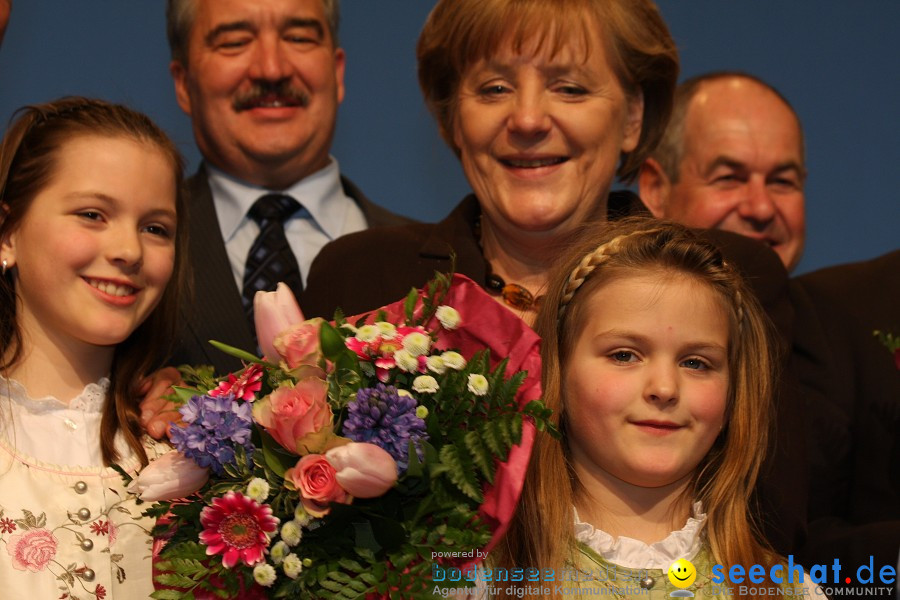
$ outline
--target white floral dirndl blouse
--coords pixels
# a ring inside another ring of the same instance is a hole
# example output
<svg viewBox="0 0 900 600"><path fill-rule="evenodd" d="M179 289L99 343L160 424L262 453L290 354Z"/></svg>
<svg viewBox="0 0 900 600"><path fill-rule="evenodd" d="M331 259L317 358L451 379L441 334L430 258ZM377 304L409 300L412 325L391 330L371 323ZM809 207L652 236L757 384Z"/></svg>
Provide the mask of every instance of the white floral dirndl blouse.
<svg viewBox="0 0 900 600"><path fill-rule="evenodd" d="M152 594L151 560L153 520L140 515L147 505L139 506L126 494L122 477L115 470L102 466L99 447L100 418L109 382L105 379L86 387L83 393L67 404L53 398L31 399L19 383L0 378L0 598L83 600L142 599ZM120 466L133 473L140 464L122 442ZM154 443L147 441L149 457L159 454Z"/></svg>

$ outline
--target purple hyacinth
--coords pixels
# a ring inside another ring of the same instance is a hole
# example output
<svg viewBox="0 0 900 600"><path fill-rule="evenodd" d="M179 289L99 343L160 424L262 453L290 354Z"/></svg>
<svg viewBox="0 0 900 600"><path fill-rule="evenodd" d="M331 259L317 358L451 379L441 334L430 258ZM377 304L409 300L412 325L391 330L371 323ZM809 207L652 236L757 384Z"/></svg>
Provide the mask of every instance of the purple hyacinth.
<svg viewBox="0 0 900 600"><path fill-rule="evenodd" d="M203 396L194 396L179 410L187 427L174 427L170 439L178 450L201 466L211 468L218 476L224 473L224 465L235 463L235 446L243 446L249 456L255 449L251 441L252 412L250 404L245 402L238 403L230 393L219 397Z"/></svg>
<svg viewBox="0 0 900 600"><path fill-rule="evenodd" d="M348 416L343 425L343 435L357 442L368 442L379 446L388 452L396 461L402 474L408 467L409 442L413 443L419 457L423 459L423 450L419 442L428 439L424 420L416 416L417 403L414 397L398 395L396 387L378 384L373 388L362 388L357 391L357 399L348 404Z"/></svg>

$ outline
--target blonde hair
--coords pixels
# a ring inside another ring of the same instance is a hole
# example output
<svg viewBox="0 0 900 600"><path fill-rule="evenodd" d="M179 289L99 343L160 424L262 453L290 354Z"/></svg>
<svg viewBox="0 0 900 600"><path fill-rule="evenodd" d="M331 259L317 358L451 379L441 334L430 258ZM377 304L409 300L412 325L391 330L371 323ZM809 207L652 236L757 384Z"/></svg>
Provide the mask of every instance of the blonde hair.
<svg viewBox="0 0 900 600"><path fill-rule="evenodd" d="M101 136L134 140L151 146L167 159L174 175L177 222L175 237L175 261L172 275L159 303L143 323L125 340L116 347L111 368L109 398L104 407L101 422L101 449L105 464L112 464L119 458L113 441L119 432L144 465L147 460L140 438L142 434L136 392L139 380L157 366L175 338L178 296L188 290L187 237L187 218L182 191L183 159L170 138L147 116L122 105L81 97L67 97L48 103L23 107L0 144L0 202L3 212L0 221L0 239L16 230L39 192L50 183L57 169L60 149L71 140L87 136ZM22 352L22 337L16 313L17 299L14 270L10 269L0 276L0 348L4 349L0 362L0 373L4 373L20 360Z"/></svg>
<svg viewBox="0 0 900 600"><path fill-rule="evenodd" d="M538 436L518 508L506 538L492 554L502 568L537 566L559 570L572 559L575 546L573 505L579 486L565 441L567 413L563 383L563 372L586 318L587 300L603 284L620 277L656 270L686 276L711 288L729 308L729 384L725 427L695 472L686 493L701 501L708 516L704 532L714 559L723 564L773 564L777 557L759 540L748 506L766 447L775 363L771 350L769 325L763 310L734 267L727 263L718 249L699 234L677 224L647 219L629 219L614 223L593 224L584 229L558 265L534 327L542 339L544 403L554 410L554 419L564 434L562 443L547 436Z"/></svg>
<svg viewBox="0 0 900 600"><path fill-rule="evenodd" d="M511 40L515 50L519 52L525 43L536 38L538 51L547 42L554 55L574 38L580 37L586 52L590 52L594 43L604 43L618 80L630 98L640 92L643 96L644 106L640 139L634 151L624 155L617 173L625 182L633 179L642 163L656 145L663 133L670 114L679 67L677 51L673 40L655 5L649 0L472 0L440 0L428 17L417 43L418 75L425 102L437 119L441 135L458 155L452 132L457 113L457 94L462 76L469 66L496 53L501 44ZM600 27L603 40L594 40L594 24Z"/></svg>

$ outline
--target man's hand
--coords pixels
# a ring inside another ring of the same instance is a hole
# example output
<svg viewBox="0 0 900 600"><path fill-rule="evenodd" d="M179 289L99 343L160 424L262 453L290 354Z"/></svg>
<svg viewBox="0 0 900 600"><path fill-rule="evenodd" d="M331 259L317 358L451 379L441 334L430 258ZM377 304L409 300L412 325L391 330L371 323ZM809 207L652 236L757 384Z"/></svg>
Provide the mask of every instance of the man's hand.
<svg viewBox="0 0 900 600"><path fill-rule="evenodd" d="M177 369L173 367L166 367L145 378L138 391L143 397L140 405L141 413L141 422L147 433L155 439L161 439L168 434L170 423L180 423L181 415L175 407L174 403L162 396L173 393L172 385L183 385L183 381Z"/></svg>

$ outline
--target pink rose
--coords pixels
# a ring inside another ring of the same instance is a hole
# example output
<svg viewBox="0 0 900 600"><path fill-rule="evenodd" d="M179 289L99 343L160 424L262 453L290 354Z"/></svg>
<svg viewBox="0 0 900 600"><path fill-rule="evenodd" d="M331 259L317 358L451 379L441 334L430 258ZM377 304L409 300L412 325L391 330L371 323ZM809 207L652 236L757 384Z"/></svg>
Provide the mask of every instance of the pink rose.
<svg viewBox="0 0 900 600"><path fill-rule="evenodd" d="M309 366L318 370L320 376L325 377L318 367L321 356L319 340L319 332L324 319L315 318L300 323L283 332L274 339L274 348L283 359L289 370L294 370L302 366Z"/></svg>
<svg viewBox="0 0 900 600"><path fill-rule="evenodd" d="M299 492L303 505L307 512L316 517L325 516L330 510L328 504L332 502L349 503L350 498L347 493L337 482L335 469L322 454L308 454L300 459L295 467L288 469L285 473L285 479L291 481Z"/></svg>
<svg viewBox="0 0 900 600"><path fill-rule="evenodd" d="M58 540L48 529L31 529L20 533L11 535L8 540L7 550L12 559L12 566L17 570L37 572L44 570L49 562L54 558L57 552Z"/></svg>
<svg viewBox="0 0 900 600"><path fill-rule="evenodd" d="M141 500L153 502L161 500L172 500L185 497L199 490L207 481L209 477L209 469L200 466L193 460L186 457L178 451L172 450L157 459L150 462L128 486L128 491L139 495Z"/></svg>
<svg viewBox="0 0 900 600"><path fill-rule="evenodd" d="M255 327L259 344L267 360L274 362L278 355L273 343L276 337L292 326L305 320L293 294L286 284L279 282L274 292L257 292L254 298L254 311Z"/></svg>
<svg viewBox="0 0 900 600"><path fill-rule="evenodd" d="M268 396L253 404L253 418L283 447L301 456L322 450L333 434L332 429L333 417L331 409L327 401L327 383L318 377L308 377L299 381L293 387L289 384L279 387Z"/></svg>
<svg viewBox="0 0 900 600"><path fill-rule="evenodd" d="M336 471L336 479L339 485L351 495L360 498L372 498L381 496L389 490L397 480L398 474L397 464L391 455L379 446L368 443L349 443L329 450L324 454Z"/></svg>

